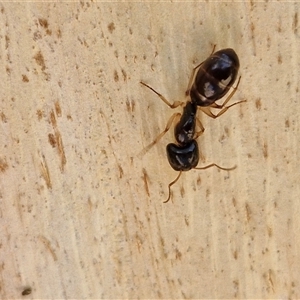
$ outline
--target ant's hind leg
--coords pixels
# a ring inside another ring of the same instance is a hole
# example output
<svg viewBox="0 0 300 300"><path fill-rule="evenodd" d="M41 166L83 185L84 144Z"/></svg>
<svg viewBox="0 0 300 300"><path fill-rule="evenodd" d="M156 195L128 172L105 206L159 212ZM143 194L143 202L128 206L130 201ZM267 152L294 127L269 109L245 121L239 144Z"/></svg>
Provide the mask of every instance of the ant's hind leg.
<svg viewBox="0 0 300 300"><path fill-rule="evenodd" d="M200 107L201 110L207 115L214 119L220 116L226 112L229 108L241 103L248 101L246 100L239 101L228 106L225 106L235 93L237 89L240 82L241 76L240 76L236 86L232 88L234 89L233 90L226 99L222 105L219 105L215 103L212 104L208 107ZM217 115L216 113L216 115L211 112L210 108L221 109Z"/></svg>
<svg viewBox="0 0 300 300"><path fill-rule="evenodd" d="M216 115L211 112L210 107L204 107L199 107L205 114L214 119L215 119L220 116L224 114L230 107L231 109L231 107L244 102L247 102L247 100L241 100L243 101L239 101L228 106L221 108L223 107L219 107L211 106L211 107L216 108L218 108L222 110L217 114Z"/></svg>
<svg viewBox="0 0 300 300"><path fill-rule="evenodd" d="M178 101L176 101L172 104L162 95L155 90L153 88L141 81L140 83L151 90L152 91L159 96L161 100L171 108L172 108L172 109L184 104L184 102Z"/></svg>
<svg viewBox="0 0 300 300"><path fill-rule="evenodd" d="M189 81L187 90L186 91L186 96L188 96L193 83L193 82L195 75L195 74L199 68L205 61L205 60L203 61L195 67L192 69L192 73L191 73ZM213 49L210 55L210 56L214 53L216 46L215 44L213 47Z"/></svg>
<svg viewBox="0 0 300 300"><path fill-rule="evenodd" d="M196 119L197 124L200 129L199 131L195 132L193 139L197 139L198 137L204 133L205 129L202 124L200 120L197 118Z"/></svg>
<svg viewBox="0 0 300 300"><path fill-rule="evenodd" d="M167 200L162 203L166 203L170 200L171 194L171 189L170 189L172 185L174 185L179 179L182 173L182 171L179 171L179 174L174 181L171 182L168 186L168 190L169 192Z"/></svg>
<svg viewBox="0 0 300 300"><path fill-rule="evenodd" d="M240 82L241 78L241 76L240 76L237 83L235 87L234 86L232 91L225 100L222 105L217 105L219 104L214 103L210 106L213 108L216 108L221 109L225 107L225 106L229 101L235 93L236 92ZM233 105L229 106L230 107ZM238 103L240 103L239 101Z"/></svg>
<svg viewBox="0 0 300 300"><path fill-rule="evenodd" d="M214 115L211 113L213 116L213 118L216 118L222 115L223 114L231 107L244 102L247 102L247 100L243 100L238 102L237 102L225 107L216 115Z"/></svg>
<svg viewBox="0 0 300 300"><path fill-rule="evenodd" d="M233 91L231 92L223 103L220 107L221 108L223 108L225 106L235 93L236 92L241 80L241 77L243 76L240 76L238 81L235 87L233 87Z"/></svg>
<svg viewBox="0 0 300 300"><path fill-rule="evenodd" d="M138 156L140 157L147 153L163 136L167 133L175 119L176 123L178 119L181 115L180 113L174 113L170 118L168 121L166 126L164 130L156 137L154 141L147 146L140 152Z"/></svg>

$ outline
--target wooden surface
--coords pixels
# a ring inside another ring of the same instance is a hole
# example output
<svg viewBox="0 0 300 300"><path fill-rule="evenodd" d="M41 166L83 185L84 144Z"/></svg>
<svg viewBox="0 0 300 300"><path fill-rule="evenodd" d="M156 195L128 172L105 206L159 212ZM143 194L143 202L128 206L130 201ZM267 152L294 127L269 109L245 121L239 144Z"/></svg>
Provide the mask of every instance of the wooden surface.
<svg viewBox="0 0 300 300"><path fill-rule="evenodd" d="M300 46L299 3L255 3L246 3L129 3L6 3L0 5L1 51L0 62L1 91L0 212L1 237L0 244L0 299L31 299L169 298L254 299L262 298L291 299L300 298L300 213L299 162L300 116L299 94ZM208 57L214 44L220 49L230 47L235 49L240 58L242 82L231 102L247 98L247 102L233 108L216 121L199 114L206 131L198 140L201 150L200 166L214 162L226 167L237 165L237 170L229 172L212 169L186 172L173 188L172 200L167 204L162 203L167 197L167 185L178 175L167 163L165 146L174 139L172 130L142 158L137 157L138 153L160 133L173 113L156 95L139 84L142 79L171 100L183 99L192 67ZM31 294L22 296L22 290L31 287Z"/></svg>

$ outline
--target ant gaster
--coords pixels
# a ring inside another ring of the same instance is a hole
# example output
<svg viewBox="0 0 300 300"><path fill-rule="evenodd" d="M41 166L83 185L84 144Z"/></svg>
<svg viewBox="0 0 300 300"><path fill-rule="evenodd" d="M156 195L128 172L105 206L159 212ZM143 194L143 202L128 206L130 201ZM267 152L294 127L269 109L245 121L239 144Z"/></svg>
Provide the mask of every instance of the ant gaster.
<svg viewBox="0 0 300 300"><path fill-rule="evenodd" d="M224 49L211 54L209 58L194 68L191 75L186 95L190 97L183 109L183 114L176 113L171 116L164 131L149 145L143 149L142 154L146 153L153 145L157 143L170 128L174 120L179 121L176 125L174 131L175 138L178 144L171 143L167 145L167 155L169 163L174 170L179 171L179 175L168 185L169 193L167 200L164 203L168 202L171 196L170 187L177 182L183 171L187 171L191 169L206 169L214 166L223 170L231 170L236 168L236 166L232 168L224 168L213 163L204 167L196 167L199 160L199 150L196 138L204 132L204 128L196 115L198 106L204 113L213 118L216 118L223 114L231 107L246 100L237 102L228 106L225 106L234 94L240 82L240 77L237 84L225 100L221 106L214 102L219 100L229 91L236 79L239 67L239 59L233 49ZM174 108L184 105L184 102L176 101L172 104L164 97L147 84L140 82L145 86L150 89L160 97L170 108ZM211 112L210 108L220 109L220 111L216 116ZM201 131L196 132L196 121Z"/></svg>

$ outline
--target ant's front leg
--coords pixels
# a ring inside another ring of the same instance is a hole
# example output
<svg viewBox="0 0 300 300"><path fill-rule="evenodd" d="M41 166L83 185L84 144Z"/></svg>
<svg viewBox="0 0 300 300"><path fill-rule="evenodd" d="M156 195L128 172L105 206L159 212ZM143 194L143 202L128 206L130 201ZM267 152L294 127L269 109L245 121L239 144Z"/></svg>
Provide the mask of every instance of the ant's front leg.
<svg viewBox="0 0 300 300"><path fill-rule="evenodd" d="M166 126L164 130L156 137L154 141L147 146L140 152L138 156L140 157L147 153L163 136L167 133L171 126L174 121L175 120L177 124L179 117L180 119L181 114L179 113L174 113L170 118L168 121Z"/></svg>

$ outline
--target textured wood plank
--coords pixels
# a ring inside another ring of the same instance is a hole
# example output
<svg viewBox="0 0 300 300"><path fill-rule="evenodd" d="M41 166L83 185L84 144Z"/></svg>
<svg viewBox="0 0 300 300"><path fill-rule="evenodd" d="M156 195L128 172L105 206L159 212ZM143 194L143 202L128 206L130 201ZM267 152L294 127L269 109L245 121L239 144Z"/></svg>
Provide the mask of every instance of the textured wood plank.
<svg viewBox="0 0 300 300"><path fill-rule="evenodd" d="M300 298L299 275L300 264L299 120L299 4L295 3L90 3L6 3L0 5L1 51L0 61L1 71L0 212L1 238L0 243L1 299L116 298L268 298L293 299ZM183 99L191 69L209 55L214 44L219 48L233 47L240 57L242 81L232 101L247 99L246 103L233 108L215 121L199 114L206 131L198 140L201 148L201 166L213 162L226 167L239 166L229 173L214 169L185 172L173 189L172 201L167 204L161 203L167 198L167 184L177 176L167 163L165 145L173 140L172 130L141 159L136 155L161 132L173 112L154 94L139 84L140 79L145 81L171 100Z"/></svg>

